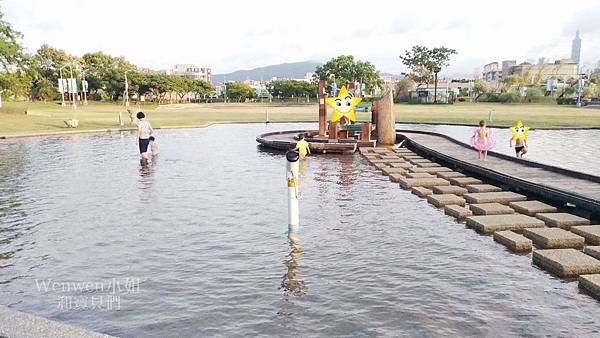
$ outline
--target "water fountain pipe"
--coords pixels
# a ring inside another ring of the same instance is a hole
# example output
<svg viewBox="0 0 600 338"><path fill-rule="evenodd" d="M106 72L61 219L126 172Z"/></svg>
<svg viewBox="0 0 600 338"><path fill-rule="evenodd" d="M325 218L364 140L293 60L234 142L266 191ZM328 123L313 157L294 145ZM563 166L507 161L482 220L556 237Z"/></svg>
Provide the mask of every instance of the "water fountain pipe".
<svg viewBox="0 0 600 338"><path fill-rule="evenodd" d="M299 196L298 192L299 174L299 154L295 151L291 150L286 153L287 166L286 167L286 175L288 190L288 224L290 227L299 226L299 201L298 203Z"/></svg>

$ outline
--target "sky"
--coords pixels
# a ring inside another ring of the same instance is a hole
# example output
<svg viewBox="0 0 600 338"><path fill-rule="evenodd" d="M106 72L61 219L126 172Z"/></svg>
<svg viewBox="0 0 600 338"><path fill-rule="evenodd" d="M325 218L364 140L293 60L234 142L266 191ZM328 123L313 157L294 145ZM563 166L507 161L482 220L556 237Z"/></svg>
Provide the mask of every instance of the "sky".
<svg viewBox="0 0 600 338"><path fill-rule="evenodd" d="M29 52L34 52L44 43L72 54L80 56L87 52L101 51L114 56L123 56L136 65L157 70L166 69L177 63L192 63L211 68L215 74L288 62L307 61L326 61L341 54L352 54L358 59L371 61L379 71L397 74L407 71L398 57L415 44L433 47L445 46L459 51L450 60L450 65L441 71L442 76L471 76L489 62L507 60L536 62L541 57L551 60L570 57L571 42L577 29L582 33L582 68L594 67L600 60L600 24L596 23L600 15L600 0L581 0L561 1L551 0L457 1L439 0L419 1L332 1L320 0L284 1L266 1L102 0L1 0L0 5L7 21L25 36L21 41Z"/></svg>

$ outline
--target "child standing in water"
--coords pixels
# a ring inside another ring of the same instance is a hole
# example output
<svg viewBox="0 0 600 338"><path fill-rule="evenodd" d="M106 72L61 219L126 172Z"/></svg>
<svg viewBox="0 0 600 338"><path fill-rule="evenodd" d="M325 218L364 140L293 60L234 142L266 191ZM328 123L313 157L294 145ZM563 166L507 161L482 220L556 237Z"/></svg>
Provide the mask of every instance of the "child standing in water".
<svg viewBox="0 0 600 338"><path fill-rule="evenodd" d="M472 147L478 150L478 158L487 161L487 152L495 146L495 142L492 133L491 129L486 126L486 122L482 119L479 123L479 127L474 130L470 143Z"/></svg>
<svg viewBox="0 0 600 338"><path fill-rule="evenodd" d="M142 112L138 112L137 117L139 121L138 126L136 133L136 137L139 148L142 163L148 163L148 157L147 153L148 147L150 141L149 139L153 134L153 129L150 123L145 118L145 114Z"/></svg>
<svg viewBox="0 0 600 338"><path fill-rule="evenodd" d="M304 138L304 135L300 135L300 139L297 143L295 148L298 152L301 160L305 158L307 154L311 154L309 144Z"/></svg>
<svg viewBox="0 0 600 338"><path fill-rule="evenodd" d="M152 156L157 156L158 154L158 147L154 136L150 136L149 139L149 143L151 150Z"/></svg>

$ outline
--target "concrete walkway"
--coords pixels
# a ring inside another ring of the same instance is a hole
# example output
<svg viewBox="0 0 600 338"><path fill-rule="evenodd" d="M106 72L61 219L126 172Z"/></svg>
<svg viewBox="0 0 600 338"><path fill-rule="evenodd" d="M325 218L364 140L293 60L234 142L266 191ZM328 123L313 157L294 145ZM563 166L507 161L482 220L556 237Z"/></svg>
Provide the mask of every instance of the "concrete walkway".
<svg viewBox="0 0 600 338"><path fill-rule="evenodd" d="M514 190L546 197L556 202L573 204L587 210L586 216L595 215L600 215L600 176L596 176L577 172L552 166L499 154L489 154L487 161L478 160L476 151L464 144L441 134L403 131L398 131L401 137L406 138L412 148L446 165L462 169L475 175L485 177Z"/></svg>
<svg viewBox="0 0 600 338"><path fill-rule="evenodd" d="M21 338L57 337L108 338L113 337L111 336L90 331L70 325L64 324L8 308L0 305L0 337Z"/></svg>

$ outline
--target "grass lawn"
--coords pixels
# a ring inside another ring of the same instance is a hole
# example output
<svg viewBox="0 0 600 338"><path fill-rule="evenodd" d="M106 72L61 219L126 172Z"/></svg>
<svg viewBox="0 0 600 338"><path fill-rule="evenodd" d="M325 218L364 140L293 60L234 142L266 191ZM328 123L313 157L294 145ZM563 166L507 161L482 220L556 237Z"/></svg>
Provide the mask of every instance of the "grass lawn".
<svg viewBox="0 0 600 338"><path fill-rule="evenodd" d="M600 127L600 109L581 109L569 106L547 105L474 104L461 103L452 105L415 105L399 104L394 106L397 121L461 123L475 124L482 119L487 119L489 110L493 110L493 124L511 126L520 118L532 127L567 126L591 126ZM69 107L64 108L55 103L27 102L4 102L4 107L8 107L12 112L0 112L0 136L74 131L65 127L63 120L74 118L79 119L79 127L75 130L101 130L118 128L118 112L122 110L125 127L134 127L129 122L129 118L123 106L119 104L90 102L88 106L78 106L76 111ZM214 104L176 104L159 106L150 104L141 107L155 127L196 126L214 122L264 122L268 112L270 122L303 121L318 121L317 104L228 104L216 103ZM358 113L358 119L370 119L370 113ZM137 107L133 104L131 108L136 113ZM22 112L27 109L27 116Z"/></svg>

